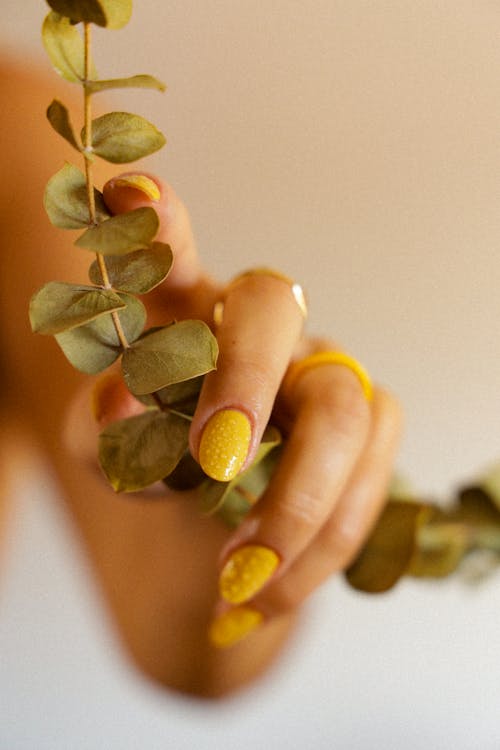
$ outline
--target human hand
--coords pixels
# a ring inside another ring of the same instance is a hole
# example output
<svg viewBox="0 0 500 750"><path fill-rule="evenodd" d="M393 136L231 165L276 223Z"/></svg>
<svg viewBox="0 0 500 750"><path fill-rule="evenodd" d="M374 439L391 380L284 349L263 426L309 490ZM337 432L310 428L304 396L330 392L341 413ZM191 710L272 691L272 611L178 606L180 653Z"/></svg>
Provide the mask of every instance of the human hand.
<svg viewBox="0 0 500 750"><path fill-rule="evenodd" d="M399 436L401 417L398 404L388 392L375 386L368 401L357 372L341 363L304 368L293 380L291 364L319 351L339 350L333 342L303 337L303 313L285 280L270 273L245 274L226 290L204 273L197 254L187 211L170 186L154 179L147 195L142 188L149 183L132 176L112 179L104 188L105 201L114 214L151 204L161 217L158 239L172 245L175 266L166 281L155 291L149 311L151 325L189 317L201 318L211 325L214 303L224 296L224 311L216 332L220 352L216 371L207 375L191 426L190 437L191 452L211 477L228 480L251 463L265 428L272 416L287 438L281 460L266 492L236 531L225 534L219 560L222 601L217 605L209 636L215 646L230 646L257 627L298 609L309 594L331 574L344 568L356 555L383 506ZM95 390L96 415L101 425L144 408L121 385L105 376Z"/></svg>

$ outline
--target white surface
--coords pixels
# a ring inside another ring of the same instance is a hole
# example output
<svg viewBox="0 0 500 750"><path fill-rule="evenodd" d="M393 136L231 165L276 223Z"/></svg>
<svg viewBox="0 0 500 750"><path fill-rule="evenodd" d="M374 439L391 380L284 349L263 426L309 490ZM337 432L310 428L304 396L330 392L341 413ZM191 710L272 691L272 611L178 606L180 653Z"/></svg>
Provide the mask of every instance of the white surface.
<svg viewBox="0 0 500 750"><path fill-rule="evenodd" d="M408 416L400 466L421 492L442 495L500 455L499 404L500 237L498 132L499 4L491 1L321 0L275 0L259 6L248 0L187 0L165 3L141 0L128 29L97 38L97 64L104 75L150 72L166 80L170 89L164 97L152 92L120 93L120 107L143 113L166 132L169 146L146 164L173 182L190 207L203 256L210 269L224 278L247 266L270 262L301 280L311 295L310 331L334 335L400 396ZM224 706L202 707L155 691L130 672L122 661L71 537L44 490L27 485L19 494L20 509L2 582L0 630L0 747L9 750L240 748L371 750L378 747L401 750L497 750L500 746L500 698L499 577L475 592L456 583L425 585L409 582L380 599L359 597L334 580L317 595L300 639L265 685ZM40 0L25 0L21 17L18 0L3 0L1 33L8 47L38 50L38 27L46 9Z"/></svg>
<svg viewBox="0 0 500 750"><path fill-rule="evenodd" d="M303 627L282 662L261 684L227 703L207 705L164 693L144 682L123 660L85 570L78 546L54 497L55 490L48 477L35 472L19 485L17 516L10 539L0 599L0 748L7 750L193 750L272 748L276 750L372 750L376 748L415 750L498 750L500 744L499 698L500 642L498 631L500 588L498 577L474 591L457 582L426 584L406 581L390 594L373 598L354 593L338 580L327 585L314 599L304 617Z"/></svg>

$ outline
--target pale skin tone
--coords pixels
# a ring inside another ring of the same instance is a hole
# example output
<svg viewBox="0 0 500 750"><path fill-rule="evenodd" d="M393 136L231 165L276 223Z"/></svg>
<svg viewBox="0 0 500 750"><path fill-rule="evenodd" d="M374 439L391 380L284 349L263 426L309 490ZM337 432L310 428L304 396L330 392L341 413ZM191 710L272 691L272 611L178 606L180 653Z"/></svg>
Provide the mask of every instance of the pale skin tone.
<svg viewBox="0 0 500 750"><path fill-rule="evenodd" d="M30 294L48 280L86 281L91 255L72 247L72 234L51 228L40 203L44 185L65 158L78 164L78 156L65 148L43 123L43 110L56 93L53 86L11 70L1 83L7 106L4 153L17 155L2 167L2 258L1 287L3 370L3 424L10 425L2 457L12 466L9 450L24 458L26 447L34 440L57 471L64 501L71 512L125 650L142 671L165 686L203 696L223 696L262 674L279 652L307 597L326 579L346 567L355 556L383 507L400 433L401 415L398 403L386 390L375 386L373 402L367 403L357 377L346 367L331 365L307 370L289 390L280 386L291 362L319 349L338 349L333 341L317 341L303 335L303 317L286 284L274 278L256 275L237 285L226 300L223 322L216 331L220 352L217 372L208 375L191 429L190 442L193 455L197 459L202 432L210 416L224 407L240 410L251 420L252 432L249 462L273 410L288 440L283 458L267 491L237 531L226 528L218 519L201 516L193 497L165 491L165 501L150 495L117 496L102 477L96 462L96 437L101 426L140 408L116 380L99 389L97 422L89 408L96 381L73 371L52 339L30 333L26 311ZM161 190L161 200L154 204L139 190L107 183L103 191L110 211L117 213L152 204L161 216L159 239L172 245L175 270L156 292L148 296L151 325L186 318L202 318L212 325L212 309L224 286L207 275L198 256L187 210L171 186L150 174ZM218 599L217 577L231 552L245 544L259 544L278 553L280 564L268 583L249 603L264 616L263 624L238 644L222 651L211 646L205 634L215 612L228 610ZM25 144L36 144L36 156ZM23 131L15 124L24 121Z"/></svg>

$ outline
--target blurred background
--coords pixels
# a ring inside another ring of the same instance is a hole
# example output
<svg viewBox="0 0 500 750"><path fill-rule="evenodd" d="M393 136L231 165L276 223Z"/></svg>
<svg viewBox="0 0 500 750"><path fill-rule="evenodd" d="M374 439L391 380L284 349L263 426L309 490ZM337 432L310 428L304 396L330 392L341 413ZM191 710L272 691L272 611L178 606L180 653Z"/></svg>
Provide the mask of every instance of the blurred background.
<svg viewBox="0 0 500 750"><path fill-rule="evenodd" d="M274 265L303 283L310 301L309 332L333 336L365 364L373 376L398 394L406 411L406 432L397 466L421 496L444 499L500 457L499 256L499 3L493 0L273 0L260 4L243 0L135 1L133 19L123 31L95 33L95 59L101 78L149 72L167 82L167 93L122 91L109 98L109 106L143 114L167 134L167 147L143 163L173 184L190 209L202 257L210 271L224 280L247 266ZM472 590L460 580L429 583L405 581L387 595L373 598L350 591L340 578L325 585L305 610L301 630L278 667L258 686L223 705L200 705L145 684L123 659L49 477L36 483L22 476L7 545L0 594L0 749L27 750L240 748L371 750L375 747L444 750L499 750L498 687L500 675L500 575ZM3 0L0 39L3 51L49 70L39 39L41 23L48 8L42 0Z"/></svg>

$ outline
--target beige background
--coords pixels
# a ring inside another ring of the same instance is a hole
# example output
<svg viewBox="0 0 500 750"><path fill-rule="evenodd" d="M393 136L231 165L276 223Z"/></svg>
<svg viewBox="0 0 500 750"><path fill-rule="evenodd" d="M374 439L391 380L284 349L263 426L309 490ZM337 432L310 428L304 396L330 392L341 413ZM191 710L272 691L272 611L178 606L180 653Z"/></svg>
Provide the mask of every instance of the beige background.
<svg viewBox="0 0 500 750"><path fill-rule="evenodd" d="M168 146L144 164L170 180L189 204L206 266L224 278L243 268L264 263L275 265L302 282L310 294L310 331L336 337L403 400L408 424L399 464L419 491L441 496L500 456L500 350L499 73L500 4L493 0L272 0L259 4L245 0L137 0L131 25L122 31L96 35L96 60L102 77L149 72L167 81L168 93L122 92L116 106L146 115L167 134ZM499 748L500 730L496 716L500 650L498 630L498 579L473 595L454 583L427 588L411 583L381 602L352 599L337 582L319 594L306 640L263 694L238 707L232 733L217 735L221 741L237 738L240 748L260 731L291 727L272 747L306 748L313 735L319 748ZM9 50L30 50L30 65L41 55L37 33L46 8L40 0L2 0L2 45ZM45 515L20 530L19 552L13 554L12 590L30 574L30 544L20 542L32 533L43 550ZM12 593L3 636L16 643L13 623L27 612ZM199 713L180 728L176 748L189 746ZM66 626L71 632L86 596L82 587ZM367 661L365 651L375 641L381 648ZM89 632L105 627L96 615ZM144 747L161 747L152 734ZM73 584L55 576L54 587ZM61 542L61 561L69 553ZM212 747L208 738L197 746Z"/></svg>

